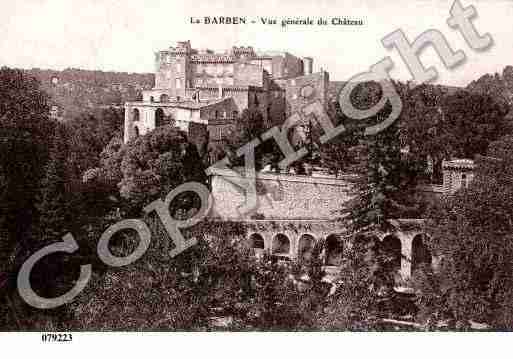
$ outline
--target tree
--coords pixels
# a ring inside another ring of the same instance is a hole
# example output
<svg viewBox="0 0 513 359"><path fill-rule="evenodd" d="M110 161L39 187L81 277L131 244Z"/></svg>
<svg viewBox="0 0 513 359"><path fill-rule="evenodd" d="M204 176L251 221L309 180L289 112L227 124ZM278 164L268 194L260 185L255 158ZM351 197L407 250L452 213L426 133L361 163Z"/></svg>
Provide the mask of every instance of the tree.
<svg viewBox="0 0 513 359"><path fill-rule="evenodd" d="M76 301L67 307L75 319L69 322L67 330L85 329L90 330L208 330L217 329L211 321L216 318L224 318L227 322L225 330L256 330L297 329L304 323L300 305L301 295L291 284L287 268L269 260L258 262L239 246L238 242L227 238L226 222L221 229L219 224L204 222L190 234L198 236L198 244L172 259L161 261L158 246L152 245L145 256L130 266L119 270L109 269L105 275L94 277L88 291L84 291ZM228 224L229 228L237 233L237 229ZM208 240L205 233L215 236ZM127 255L122 252L114 252L118 255ZM154 243L165 239L158 237ZM114 243L118 248L121 243Z"/></svg>
<svg viewBox="0 0 513 359"><path fill-rule="evenodd" d="M432 239L431 246L434 253L441 257L439 273L429 274L429 287L420 285L423 295L420 300L425 318L452 319L454 327L467 328L470 321L486 322L498 329L511 329L513 325L513 313L510 302L513 295L513 271L510 264L513 259L512 224L513 212L513 137L507 136L489 145L488 157L479 157L476 177L468 189L458 192L454 197L442 202L430 211L428 228Z"/></svg>
<svg viewBox="0 0 513 359"><path fill-rule="evenodd" d="M130 213L139 213L143 206L158 198L163 198L173 189L184 182L191 181L205 183L206 177L201 160L195 146L188 142L185 135L173 127L165 126L157 129L126 144L121 144L119 139L111 141L101 156L100 167L87 172L86 180L99 188L115 190L110 194L116 197L125 204L125 209ZM114 184L117 188L113 188Z"/></svg>
<svg viewBox="0 0 513 359"><path fill-rule="evenodd" d="M79 115L73 118L65 124L68 130L70 147L69 160L72 169L76 177L81 177L86 170L98 166L101 153L114 136L121 138L121 131L124 119L124 112L113 108L105 109L83 112Z"/></svg>
<svg viewBox="0 0 513 359"><path fill-rule="evenodd" d="M463 90L449 90L443 87L423 84L411 90L405 85L400 93L403 104L403 110L399 119L401 143L403 147L407 147L413 160L420 164L425 164L428 159L433 163L432 181L440 182L442 178L441 167L442 161L453 157L462 158L472 158L477 154L485 155L488 144L498 138L503 132L506 127L505 116L508 110L505 104L488 94Z"/></svg>
<svg viewBox="0 0 513 359"><path fill-rule="evenodd" d="M235 167L244 166L244 156L237 156L236 151L243 146L255 139L259 139L266 129L262 113L256 108L244 109L236 123L233 130L228 138L221 143L209 144L210 157L214 162L222 159L227 156L230 160L230 164ZM257 171L270 164L275 167L281 156L282 156L278 146L274 141L265 141L255 148L255 166Z"/></svg>
<svg viewBox="0 0 513 359"><path fill-rule="evenodd" d="M52 131L53 125L48 119L49 109L47 105L48 97L40 88L40 84L34 78L24 75L21 71L4 68L0 69L0 120L2 124L0 131L0 216L1 220L0 227L2 247L2 257L0 266L4 268L11 266L15 261L19 263L24 257L30 253L34 244L32 237L33 226L37 215L35 205L41 178L44 172L49 146L48 134Z"/></svg>
<svg viewBox="0 0 513 359"><path fill-rule="evenodd" d="M37 207L39 214L39 226L40 240L45 241L53 241L59 239L66 231L66 225L69 225L71 207L69 189L70 180L69 173L69 168L67 165L67 154L69 153L65 135L65 129L61 126L57 125L52 140L52 146L50 150L48 161L45 168L45 173L41 183L40 195Z"/></svg>
<svg viewBox="0 0 513 359"><path fill-rule="evenodd" d="M354 181L353 191L354 195L352 200L348 201L342 210L342 215L349 214L345 219L349 221L352 233L380 231L386 232L389 228L388 220L401 217L404 211L409 209L408 204L410 200L405 194L404 190L410 189L415 184L410 180L411 174L404 171L407 167L403 165L398 132L399 128L396 122L374 136L369 136L361 140L363 145L362 151L364 160L356 167L357 177Z"/></svg>

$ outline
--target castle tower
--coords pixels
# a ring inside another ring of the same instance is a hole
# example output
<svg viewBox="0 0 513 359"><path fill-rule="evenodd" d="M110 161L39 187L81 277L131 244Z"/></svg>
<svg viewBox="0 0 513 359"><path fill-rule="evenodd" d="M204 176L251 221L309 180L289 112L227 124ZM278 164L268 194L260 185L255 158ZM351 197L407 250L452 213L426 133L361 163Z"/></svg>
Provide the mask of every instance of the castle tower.
<svg viewBox="0 0 513 359"><path fill-rule="evenodd" d="M309 57L305 57L301 60L303 61L303 65L304 75L309 75L313 73L313 58Z"/></svg>
<svg viewBox="0 0 513 359"><path fill-rule="evenodd" d="M191 67L190 63L191 47L189 40L184 42L178 42L176 47L171 47L167 50L164 50L156 53L156 65L155 88L158 89L168 89L171 96L178 97L176 96L185 97L185 88L190 87L191 77Z"/></svg>
<svg viewBox="0 0 513 359"><path fill-rule="evenodd" d="M468 187L474 176L474 161L469 159L453 159L455 160L445 161L445 159L442 163L443 177L443 186L445 194L453 194L460 189Z"/></svg>

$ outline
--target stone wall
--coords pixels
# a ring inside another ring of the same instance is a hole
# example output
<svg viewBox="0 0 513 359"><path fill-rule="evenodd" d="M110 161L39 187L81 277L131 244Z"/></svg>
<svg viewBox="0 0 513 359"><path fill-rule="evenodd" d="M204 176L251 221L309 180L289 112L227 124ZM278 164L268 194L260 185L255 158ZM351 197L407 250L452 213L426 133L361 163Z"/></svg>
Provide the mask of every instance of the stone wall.
<svg viewBox="0 0 513 359"><path fill-rule="evenodd" d="M264 84L264 71L260 66L244 62L240 62L235 64L234 69L234 76L235 86L251 86L262 87Z"/></svg>
<svg viewBox="0 0 513 359"><path fill-rule="evenodd" d="M286 79L301 76L304 74L303 63L302 59L298 57L292 55L288 53L284 53L281 55L272 56L272 75L274 79Z"/></svg>
<svg viewBox="0 0 513 359"><path fill-rule="evenodd" d="M256 210L247 216L262 219L327 219L331 220L337 216L336 211L340 210L342 206L350 197L349 193L350 185L348 179L339 179L324 177L313 177L283 174L259 173L256 182L258 198L258 206ZM214 204L214 213L224 218L239 218L238 208L245 204L246 197L244 192L237 186L229 181L230 175L224 176L213 176L211 181Z"/></svg>
<svg viewBox="0 0 513 359"><path fill-rule="evenodd" d="M315 74L307 75L286 80L276 80L277 84L282 88L285 89L286 95L287 111L286 109L287 116L300 111L304 106L313 102L318 101L325 107L327 103L327 93L329 85L329 76L327 72L323 71Z"/></svg>

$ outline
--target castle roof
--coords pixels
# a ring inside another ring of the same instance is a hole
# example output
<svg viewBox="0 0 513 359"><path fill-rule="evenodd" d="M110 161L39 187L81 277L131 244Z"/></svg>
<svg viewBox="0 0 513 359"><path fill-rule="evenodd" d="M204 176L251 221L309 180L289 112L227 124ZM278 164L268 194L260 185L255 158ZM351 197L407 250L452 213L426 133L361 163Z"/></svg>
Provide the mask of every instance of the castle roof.
<svg viewBox="0 0 513 359"><path fill-rule="evenodd" d="M202 62L209 63L232 63L236 62L236 57L232 55L222 54L218 54L206 53L204 54L197 54L191 55L190 60L191 58L191 62L202 63Z"/></svg>
<svg viewBox="0 0 513 359"><path fill-rule="evenodd" d="M229 96L228 98L219 99L198 101L188 99L172 100L168 102L130 102L126 103L127 105L134 106L154 107L176 108L181 108L185 109L198 110L204 108L230 100Z"/></svg>
<svg viewBox="0 0 513 359"><path fill-rule="evenodd" d="M452 169L474 169L475 165L473 160L469 159L452 159L454 160L443 161L442 164L442 168L447 169L451 168Z"/></svg>

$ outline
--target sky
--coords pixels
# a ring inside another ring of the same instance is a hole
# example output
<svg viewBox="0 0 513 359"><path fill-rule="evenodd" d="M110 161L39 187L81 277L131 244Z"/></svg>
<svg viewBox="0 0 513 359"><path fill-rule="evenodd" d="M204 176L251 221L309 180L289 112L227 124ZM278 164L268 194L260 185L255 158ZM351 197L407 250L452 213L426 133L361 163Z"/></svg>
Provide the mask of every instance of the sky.
<svg viewBox="0 0 513 359"><path fill-rule="evenodd" d="M446 24L452 1L432 0L250 0L138 0L0 0L0 66L27 68L37 67L61 70L68 67L109 71L154 72L154 52L174 46L177 41L190 40L193 48L227 49L234 45L252 46L256 49L286 51L298 56L310 56L314 58L314 71L328 70L331 80L345 81L387 56L395 62L390 76L402 80L412 79L396 50L385 49L380 39L400 28L411 41L427 29L436 29L443 33L454 50L462 49L468 58L465 63L451 70L446 70L432 48L427 48L420 56L426 66L435 65L440 75L435 82L449 85L462 86L486 73L501 72L506 65L513 65L513 0L460 0L463 6L474 5L478 14L473 23L480 34L490 33L495 45L483 52L476 52L469 48L459 31L452 29ZM205 16L245 16L258 21L260 17L270 17L278 19L302 17L319 18L344 17L364 20L364 26L309 26L293 25L287 26L255 24L237 25L199 25L190 23L190 17L201 18Z"/></svg>

